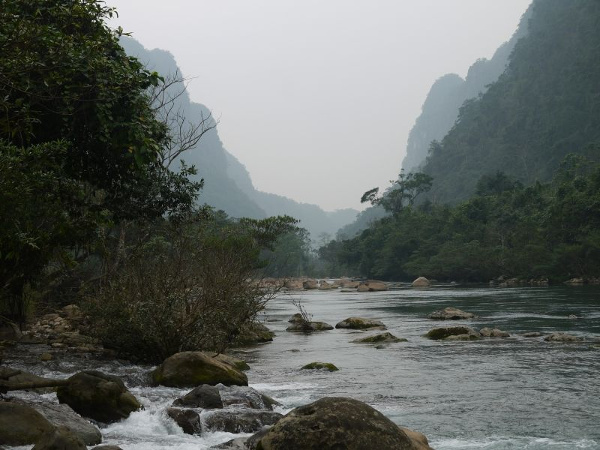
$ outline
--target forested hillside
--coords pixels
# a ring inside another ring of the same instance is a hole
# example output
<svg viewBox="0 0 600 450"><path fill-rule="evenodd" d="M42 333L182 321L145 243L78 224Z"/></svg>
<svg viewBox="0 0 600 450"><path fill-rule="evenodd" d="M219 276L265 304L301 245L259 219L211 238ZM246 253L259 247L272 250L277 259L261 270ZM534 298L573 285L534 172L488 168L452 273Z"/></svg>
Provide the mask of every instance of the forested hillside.
<svg viewBox="0 0 600 450"><path fill-rule="evenodd" d="M322 233L333 234L342 226L352 221L357 214L356 210L349 209L330 212L324 211L316 205L300 203L283 196L258 191L254 188L250 175L242 163L225 149L216 127L206 132L195 147L181 156L183 160L197 168L196 180L205 179L200 201L221 210L234 217L243 217L260 218L285 214L300 219L300 226L306 228L315 240ZM138 58L151 69L167 76L182 75L172 54L161 49L148 50L132 38L122 38L121 42L127 53ZM210 116L210 110L203 105L191 101L188 94L184 89L185 83L173 85L172 96L179 95L176 100L177 106L187 123L196 124ZM217 124L210 118L211 125Z"/></svg>
<svg viewBox="0 0 600 450"><path fill-rule="evenodd" d="M597 157L597 149L590 145L600 140L600 2L593 0L568 1L556 0L538 0L532 5L528 34L516 43L507 70L480 98L467 101L461 109L457 123L438 145L433 146L423 170L434 178L434 184L429 197L436 202L456 202L469 198L475 191L476 184L481 176L501 171L528 185L538 180L548 181L565 156L572 152Z"/></svg>

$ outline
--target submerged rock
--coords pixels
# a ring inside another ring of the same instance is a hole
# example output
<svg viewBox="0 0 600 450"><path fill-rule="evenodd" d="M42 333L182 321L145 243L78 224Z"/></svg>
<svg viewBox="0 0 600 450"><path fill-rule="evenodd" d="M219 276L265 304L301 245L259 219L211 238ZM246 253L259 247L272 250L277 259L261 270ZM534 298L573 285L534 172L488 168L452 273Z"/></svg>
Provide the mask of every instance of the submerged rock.
<svg viewBox="0 0 600 450"><path fill-rule="evenodd" d="M81 438L64 426L59 426L52 431L44 434L41 438L31 450L86 450L87 448L85 444Z"/></svg>
<svg viewBox="0 0 600 450"><path fill-rule="evenodd" d="M331 363L317 362L314 362L307 364L300 369L311 370L326 370L330 372L338 371L339 370L335 365Z"/></svg>
<svg viewBox="0 0 600 450"><path fill-rule="evenodd" d="M425 336L426 337L433 340L472 340L479 339L480 335L477 331L472 328L464 326L458 326L456 327L451 327L435 328L429 331Z"/></svg>
<svg viewBox="0 0 600 450"><path fill-rule="evenodd" d="M453 320L470 319L475 317L475 315L461 310L453 307L447 307L446 309L440 310L435 311L427 317L434 320Z"/></svg>
<svg viewBox="0 0 600 450"><path fill-rule="evenodd" d="M295 409L286 415L268 430L263 432L256 444L247 448L266 450L330 450L337 449L354 450L375 449L398 450L413 450L417 448L410 437L400 428L380 412L362 402L348 398L334 398L322 398L313 403ZM424 450L430 447L419 447Z"/></svg>
<svg viewBox="0 0 600 450"><path fill-rule="evenodd" d="M510 337L510 334L507 332L496 328L492 329L487 327L483 328L479 331L479 332L482 337L490 337L494 338L499 337Z"/></svg>
<svg viewBox="0 0 600 450"><path fill-rule="evenodd" d="M98 371L83 371L69 378L69 385L58 387L57 396L60 403L65 403L82 416L91 418L97 421L107 423L115 422L128 417L131 413L140 409L142 404L127 390L122 380L115 376L104 374Z"/></svg>
<svg viewBox="0 0 600 450"><path fill-rule="evenodd" d="M295 322L286 329L286 331L295 332L304 332L325 331L332 330L333 326L324 322Z"/></svg>
<svg viewBox="0 0 600 450"><path fill-rule="evenodd" d="M239 406L252 409L272 410L274 405L280 405L277 401L253 388L246 386L231 386L217 385L224 406Z"/></svg>
<svg viewBox="0 0 600 450"><path fill-rule="evenodd" d="M576 336L561 332L557 332L545 337L543 341L552 342L577 342L582 340L582 338Z"/></svg>
<svg viewBox="0 0 600 450"><path fill-rule="evenodd" d="M247 385L248 381L246 375L237 369L214 358L202 352L180 352L168 358L152 372L152 380L156 384L173 387L183 387L198 386L204 384L215 385L220 383L226 385Z"/></svg>
<svg viewBox="0 0 600 450"><path fill-rule="evenodd" d="M283 415L272 411L250 410L215 410L203 414L202 419L208 430L213 431L219 431L233 433L248 433L255 432L266 426L272 425L282 418Z"/></svg>
<svg viewBox="0 0 600 450"><path fill-rule="evenodd" d="M357 317L350 317L336 324L335 328L342 329L366 329L373 328L386 329L385 325L380 321L372 319L363 318Z"/></svg>
<svg viewBox="0 0 600 450"><path fill-rule="evenodd" d="M388 332L383 333L358 339L351 341L354 343L370 343L368 344L374 343L378 344L381 343L385 343L406 342L407 339L397 337Z"/></svg>
<svg viewBox="0 0 600 450"><path fill-rule="evenodd" d="M196 411L189 409L182 409L170 407L166 411L168 416L176 422L179 427L180 425L185 434L198 435L202 433L202 426L200 416Z"/></svg>

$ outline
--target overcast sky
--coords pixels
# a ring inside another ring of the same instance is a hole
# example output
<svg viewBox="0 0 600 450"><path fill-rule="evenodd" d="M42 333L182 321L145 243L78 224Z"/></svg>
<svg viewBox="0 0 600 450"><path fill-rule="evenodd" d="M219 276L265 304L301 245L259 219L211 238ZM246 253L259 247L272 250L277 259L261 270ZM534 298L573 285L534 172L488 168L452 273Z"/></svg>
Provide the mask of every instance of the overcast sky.
<svg viewBox="0 0 600 450"><path fill-rule="evenodd" d="M510 38L531 0L122 0L107 0L107 5L116 6L120 16L113 24L121 26L148 49L159 48L172 52L185 77L195 77L189 87L192 100L207 105L220 120L219 134L227 149L247 167L257 189L287 196L302 202L315 203L328 210L347 207L362 208L358 200L366 190L377 186L386 187L398 174L410 131L433 82L445 73L456 73L464 77L470 65L478 58L491 57L498 46Z"/></svg>

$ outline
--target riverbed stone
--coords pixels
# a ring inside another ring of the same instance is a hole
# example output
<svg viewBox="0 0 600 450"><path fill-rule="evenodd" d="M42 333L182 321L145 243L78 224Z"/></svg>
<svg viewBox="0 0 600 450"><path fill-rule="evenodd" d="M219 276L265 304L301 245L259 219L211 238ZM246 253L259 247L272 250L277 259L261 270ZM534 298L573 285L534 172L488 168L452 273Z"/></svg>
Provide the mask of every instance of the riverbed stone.
<svg viewBox="0 0 600 450"><path fill-rule="evenodd" d="M218 385L217 387L219 390L221 399L224 407L228 407L231 406L262 410L272 410L274 406L280 406L280 403L268 396L251 387L245 386L230 386Z"/></svg>
<svg viewBox="0 0 600 450"><path fill-rule="evenodd" d="M233 433L251 433L259 430L266 426L273 425L283 417L283 415L272 411L256 410L214 410L202 413L202 419L207 429L214 432L219 431Z"/></svg>
<svg viewBox="0 0 600 450"><path fill-rule="evenodd" d="M243 360L230 355L224 354L215 355L214 358L224 363L234 367L237 369L242 371L249 370L250 366Z"/></svg>
<svg viewBox="0 0 600 450"><path fill-rule="evenodd" d="M154 384L172 387L189 387L198 386L203 384L216 385L220 383L226 385L248 385L247 375L233 367L218 360L202 352L182 352L171 356L168 358L151 373Z"/></svg>
<svg viewBox="0 0 600 450"><path fill-rule="evenodd" d="M354 450L375 449L398 450L415 450L413 442L407 434L383 414L366 404L350 398L332 397L318 400L312 403L295 409L282 418L265 433L258 442L255 449L266 450L332 450L337 449Z"/></svg>
<svg viewBox="0 0 600 450"><path fill-rule="evenodd" d="M55 427L41 414L33 408L27 405L18 403L4 401L0 401L0 444L11 446L21 446L34 444L41 438L43 434L52 432Z"/></svg>
<svg viewBox="0 0 600 450"><path fill-rule="evenodd" d="M97 371L83 371L69 378L69 385L58 387L57 394L59 402L68 404L72 409L83 416L105 423L112 423L127 418L131 413L140 409L142 404L129 392L120 378Z"/></svg>
<svg viewBox="0 0 600 450"><path fill-rule="evenodd" d="M456 327L449 327L435 328L429 331L425 336L426 337L433 340L470 340L479 339L480 335L475 329L469 327L463 326L458 326Z"/></svg>
<svg viewBox="0 0 600 450"><path fill-rule="evenodd" d="M404 338L399 338L388 332L383 333L358 339L351 341L354 343L360 343L375 344L390 343L405 342L408 340Z"/></svg>
<svg viewBox="0 0 600 450"><path fill-rule="evenodd" d="M422 277L419 277L412 282L412 286L415 287L427 287L431 286L431 282L426 278L421 276Z"/></svg>
<svg viewBox="0 0 600 450"><path fill-rule="evenodd" d="M375 280L368 280L363 282L360 282L357 288L357 292L367 292L388 291L388 286L384 282Z"/></svg>
<svg viewBox="0 0 600 450"><path fill-rule="evenodd" d="M510 334L508 332L501 330L497 328L492 328L494 329L487 327L480 329L479 332L482 337L501 338L506 337L510 337Z"/></svg>
<svg viewBox="0 0 600 450"><path fill-rule="evenodd" d="M223 408L223 403L220 392L218 387L205 384L195 388L191 391L182 397L177 399L173 402L173 406L183 406L187 407L208 409Z"/></svg>
<svg viewBox="0 0 600 450"><path fill-rule="evenodd" d="M326 370L330 372L338 371L339 370L335 365L331 363L321 362L312 362L302 367L302 369L309 370Z"/></svg>
<svg viewBox="0 0 600 450"><path fill-rule="evenodd" d="M50 423L56 427L66 427L83 441L87 445L96 445L102 442L102 436L100 430L94 425L87 420L83 418L70 407L66 404L58 404L46 402L41 402L29 403L28 405L44 416ZM13 400L16 402L22 403L21 401Z"/></svg>
<svg viewBox="0 0 600 450"><path fill-rule="evenodd" d="M327 323L323 322L314 322L295 322L290 325L286 330L292 332L304 332L325 331L332 330L334 327Z"/></svg>
<svg viewBox="0 0 600 450"><path fill-rule="evenodd" d="M303 288L307 290L311 290L318 289L319 286L317 280L312 279L308 279L303 282Z"/></svg>
<svg viewBox="0 0 600 450"><path fill-rule="evenodd" d="M475 315L471 313L463 311L459 309L452 307L448 307L441 310L434 311L427 317L434 320L455 320L470 319L475 317Z"/></svg>
<svg viewBox="0 0 600 450"><path fill-rule="evenodd" d="M87 448L83 440L68 428L60 425L50 432L45 433L31 450L86 450Z"/></svg>
<svg viewBox="0 0 600 450"><path fill-rule="evenodd" d="M252 322L241 329L241 331L232 344L235 346L249 346L272 341L275 333L268 329L264 324L257 322Z"/></svg>
<svg viewBox="0 0 600 450"><path fill-rule="evenodd" d="M373 319L364 318L358 317L350 317L338 323L334 326L339 329L366 329L373 328L382 329L386 329L385 325L380 321Z"/></svg>
<svg viewBox="0 0 600 450"><path fill-rule="evenodd" d="M202 433L202 426L199 413L191 409L184 409L169 407L166 411L167 415L177 423L177 425L181 427L184 433L192 435L198 435Z"/></svg>
<svg viewBox="0 0 600 450"><path fill-rule="evenodd" d="M548 336L544 337L544 341L551 342L578 342L582 340L582 338L580 337L561 332L556 332L558 333L553 333Z"/></svg>
<svg viewBox="0 0 600 450"><path fill-rule="evenodd" d="M432 450L429 444L427 437L422 433L404 427L398 426L411 440L413 444L414 450Z"/></svg>

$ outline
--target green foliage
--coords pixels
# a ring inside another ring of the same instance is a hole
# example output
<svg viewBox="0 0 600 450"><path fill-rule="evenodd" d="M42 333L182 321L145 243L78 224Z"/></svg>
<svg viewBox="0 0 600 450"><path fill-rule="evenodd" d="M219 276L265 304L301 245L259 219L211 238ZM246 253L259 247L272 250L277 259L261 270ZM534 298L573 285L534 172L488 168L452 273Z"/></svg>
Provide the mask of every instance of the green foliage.
<svg viewBox="0 0 600 450"><path fill-rule="evenodd" d="M203 350L222 352L236 340L241 330L251 324L273 293L262 288L254 281L262 269L261 251L279 238L279 233L284 233L293 222L288 218L272 218L260 221L238 222L229 220L221 214L205 210L184 220L168 221L133 234L142 238L131 241L125 250L126 256L118 271L112 272L95 291L88 296L86 308L92 318L92 331L107 346L128 357L156 362L180 351Z"/></svg>
<svg viewBox="0 0 600 450"><path fill-rule="evenodd" d="M449 281L454 280L484 282L500 276L517 277L524 279L545 278L558 281L576 277L600 277L600 166L579 156L568 156L551 183L534 185L526 188L501 173L484 177L478 182L480 195L453 207L427 204L411 208L404 208L392 216L378 221L356 238L343 241L334 241L318 250L322 257L350 266L352 272L371 278L381 278L395 280L409 280L422 276Z"/></svg>
<svg viewBox="0 0 600 450"><path fill-rule="evenodd" d="M540 181L548 183L566 155L573 152L598 159L598 146L593 144L600 141L600 97L599 93L600 61L597 54L600 43L598 28L600 13L600 3L594 0L569 1L555 0L537 0L532 4L530 20L521 24L521 28L527 27L527 33L516 44L506 71L480 98L466 101L460 110L457 122L436 148L432 150L422 170L436 179L428 197L439 202L456 203L470 198L477 190L477 181L487 173L499 171L527 185Z"/></svg>
<svg viewBox="0 0 600 450"><path fill-rule="evenodd" d="M399 175L398 179L390 182L392 185L382 196L378 196L379 189L375 188L365 192L361 198L361 203L370 202L373 206L380 205L388 212L397 213L401 211L405 206L412 206L419 195L429 190L432 185L432 179L429 175L418 172L405 174L403 169Z"/></svg>

